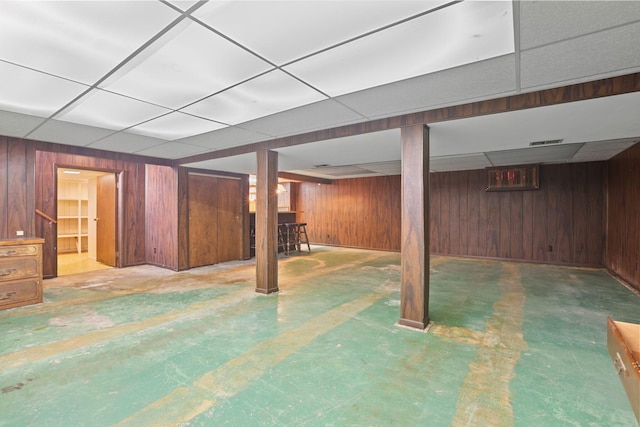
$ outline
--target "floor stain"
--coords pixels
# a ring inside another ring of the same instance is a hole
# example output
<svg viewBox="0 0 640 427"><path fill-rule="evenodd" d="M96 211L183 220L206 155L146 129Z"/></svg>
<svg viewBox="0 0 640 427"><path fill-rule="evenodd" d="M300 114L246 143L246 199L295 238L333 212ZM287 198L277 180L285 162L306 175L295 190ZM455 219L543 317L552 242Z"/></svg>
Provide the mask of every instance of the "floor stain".
<svg viewBox="0 0 640 427"><path fill-rule="evenodd" d="M25 382L20 382L16 384L2 388L1 391L3 394L8 393L15 391L20 390L26 385L30 382L35 380L32 378L27 378Z"/></svg>
<svg viewBox="0 0 640 427"><path fill-rule="evenodd" d="M503 272L498 283L501 290L501 297L494 305L494 314L487 321L487 327L480 341L475 359L470 366L458 397L457 410L452 422L451 426L488 425L514 426L514 419L510 399L511 395L509 385L511 380L515 375L515 368L521 354L527 347L522 331L525 294L521 281L519 268L516 264L504 263Z"/></svg>
<svg viewBox="0 0 640 427"><path fill-rule="evenodd" d="M163 426L184 425L190 420L208 410L221 400L229 398L246 388L269 368L277 364L321 335L345 322L387 295L389 293L372 293L346 303L315 318L294 329L286 331L271 339L262 342L242 354L196 380L190 387L178 387L170 394L162 398L117 424L119 426L133 426L146 425Z"/></svg>

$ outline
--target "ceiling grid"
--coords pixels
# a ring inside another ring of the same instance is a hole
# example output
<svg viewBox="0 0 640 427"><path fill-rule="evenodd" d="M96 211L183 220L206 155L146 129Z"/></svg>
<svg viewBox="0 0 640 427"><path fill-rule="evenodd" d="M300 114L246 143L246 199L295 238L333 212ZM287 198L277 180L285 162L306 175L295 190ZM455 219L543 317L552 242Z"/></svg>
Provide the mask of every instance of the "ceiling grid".
<svg viewBox="0 0 640 427"><path fill-rule="evenodd" d="M406 0L386 1L117 1L0 1L0 134L167 159L174 159L371 120L483 100L640 71L640 57L634 54L640 39L640 1L546 2ZM573 155L561 161L605 160L640 139L640 126L631 111L640 103L639 95L635 93L596 100L431 125L432 170L456 170L484 167L501 156L526 161L554 161L537 147L527 147L530 140L563 139L564 150ZM374 174L399 174L399 132L390 131L278 149L285 170L318 175L309 160L334 167L356 167ZM190 164L199 168L251 174L256 161L245 155ZM381 169L371 169L364 165L387 165Z"/></svg>

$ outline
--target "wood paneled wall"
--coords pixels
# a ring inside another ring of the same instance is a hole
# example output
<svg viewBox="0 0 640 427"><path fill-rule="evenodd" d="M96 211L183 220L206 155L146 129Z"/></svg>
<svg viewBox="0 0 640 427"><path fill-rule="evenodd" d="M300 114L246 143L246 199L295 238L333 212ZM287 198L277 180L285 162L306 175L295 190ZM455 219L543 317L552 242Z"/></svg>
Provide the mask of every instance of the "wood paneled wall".
<svg viewBox="0 0 640 427"><path fill-rule="evenodd" d="M21 139L0 136L0 239L16 238L16 231L23 231L25 236L31 237L36 236L34 199L32 196L35 192L35 165L34 150Z"/></svg>
<svg viewBox="0 0 640 427"><path fill-rule="evenodd" d="M146 165L146 209L147 213L145 230L147 251L146 262L152 264L175 270L180 269L178 256L179 252L178 217L178 172L176 168L156 165Z"/></svg>
<svg viewBox="0 0 640 427"><path fill-rule="evenodd" d="M143 158L123 154L103 152L82 147L67 146L4 136L0 136L0 238L12 238L16 236L16 231L22 230L26 236L34 236L46 238L43 247L43 276L52 278L56 273L56 261L55 257L56 229L49 221L35 213L37 209L54 218L56 217L56 165L60 165L88 169L95 169L123 173L123 188L121 201L122 216L120 266L127 266L145 263L145 250L144 231L145 217L144 196L145 192L144 167Z"/></svg>
<svg viewBox="0 0 640 427"><path fill-rule="evenodd" d="M437 173L431 175L431 253L440 254L521 260L561 264L598 267L602 265L604 230L604 162L545 165L540 168L540 190L528 191L486 192L487 180L486 170Z"/></svg>
<svg viewBox="0 0 640 427"><path fill-rule="evenodd" d="M308 223L307 232L311 242L351 247L400 251L401 194L400 189L401 176L386 176L366 178L334 180L332 184L301 183L297 198L298 221Z"/></svg>
<svg viewBox="0 0 640 427"><path fill-rule="evenodd" d="M57 217L56 208L56 166L63 166L122 173L122 187L119 201L121 216L121 226L119 230L120 246L120 266L131 266L145 263L145 242L144 238L145 216L145 175L144 164L136 162L56 152L35 151L35 169L36 188L35 207L53 218ZM48 278L56 272L55 246L56 238L55 231L44 218L37 216L36 221L36 234L46 239L43 248L43 271Z"/></svg>
<svg viewBox="0 0 640 427"><path fill-rule="evenodd" d="M607 198L607 231L605 263L607 268L640 290L640 142L634 146L608 161Z"/></svg>
<svg viewBox="0 0 640 427"><path fill-rule="evenodd" d="M604 191L605 163L598 162L541 166L541 191L485 192L487 181L485 170L438 173L431 174L431 196L430 245L431 253L439 254L511 259L584 266L601 266L603 257L604 221ZM337 180L332 185L322 185L302 183L298 203L300 219L307 222L310 241L318 243L386 250L400 250L400 176Z"/></svg>

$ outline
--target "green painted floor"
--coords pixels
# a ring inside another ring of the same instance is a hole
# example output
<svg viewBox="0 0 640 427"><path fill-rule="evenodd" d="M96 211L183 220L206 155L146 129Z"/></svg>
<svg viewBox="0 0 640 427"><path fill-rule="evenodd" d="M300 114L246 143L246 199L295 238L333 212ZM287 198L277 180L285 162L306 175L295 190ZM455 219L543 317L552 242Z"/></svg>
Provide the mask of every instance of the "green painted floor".
<svg viewBox="0 0 640 427"><path fill-rule="evenodd" d="M640 298L602 271L539 265L433 257L431 267L430 316L434 324L427 334L395 326L399 313L400 254L314 246L311 252L280 260L280 293L268 296L255 294L254 267L251 262L232 263L177 273L149 266L93 272L45 281L45 304L0 311L0 426L537 426L638 426L606 349L606 317L640 324Z"/></svg>

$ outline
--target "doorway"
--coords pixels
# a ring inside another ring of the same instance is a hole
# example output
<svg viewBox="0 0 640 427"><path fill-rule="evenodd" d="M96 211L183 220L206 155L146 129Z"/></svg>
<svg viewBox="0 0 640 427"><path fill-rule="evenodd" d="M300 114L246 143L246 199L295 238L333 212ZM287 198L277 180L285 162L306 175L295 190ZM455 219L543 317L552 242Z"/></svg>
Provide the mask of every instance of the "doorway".
<svg viewBox="0 0 640 427"><path fill-rule="evenodd" d="M57 275L61 276L116 267L117 263L116 253L117 207L117 174L113 172L77 169L70 167L57 167Z"/></svg>

